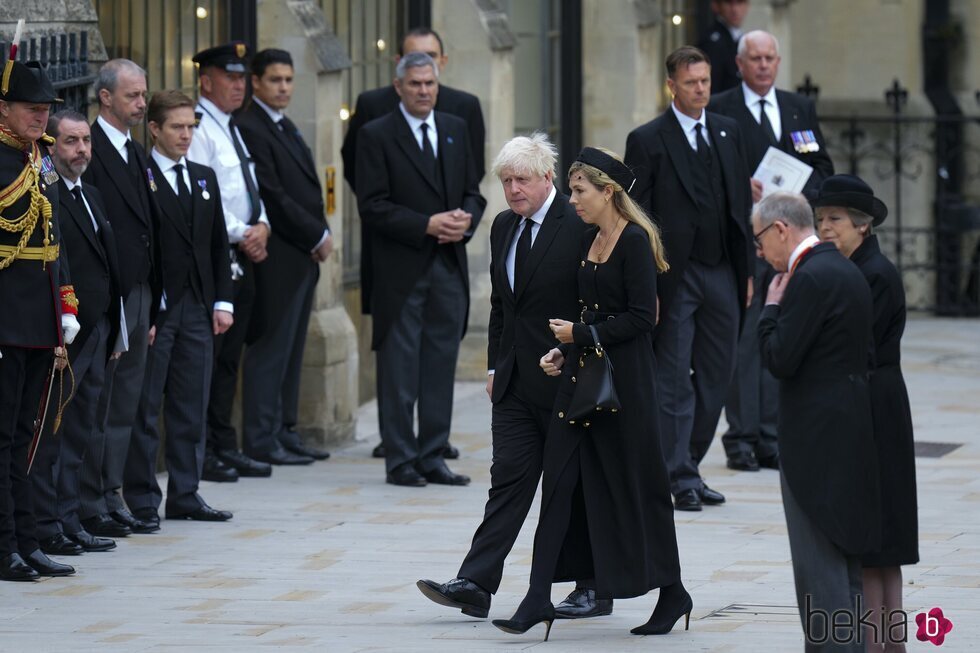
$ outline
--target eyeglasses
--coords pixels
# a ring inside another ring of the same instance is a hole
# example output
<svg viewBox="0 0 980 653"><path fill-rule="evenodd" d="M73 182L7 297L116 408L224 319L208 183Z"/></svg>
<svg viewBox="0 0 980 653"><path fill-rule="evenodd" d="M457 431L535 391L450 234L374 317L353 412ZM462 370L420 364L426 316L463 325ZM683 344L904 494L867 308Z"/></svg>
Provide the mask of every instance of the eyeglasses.
<svg viewBox="0 0 980 653"><path fill-rule="evenodd" d="M759 232L754 234L753 237L754 242L757 248L762 248L761 237L770 229L777 223L773 222Z"/></svg>

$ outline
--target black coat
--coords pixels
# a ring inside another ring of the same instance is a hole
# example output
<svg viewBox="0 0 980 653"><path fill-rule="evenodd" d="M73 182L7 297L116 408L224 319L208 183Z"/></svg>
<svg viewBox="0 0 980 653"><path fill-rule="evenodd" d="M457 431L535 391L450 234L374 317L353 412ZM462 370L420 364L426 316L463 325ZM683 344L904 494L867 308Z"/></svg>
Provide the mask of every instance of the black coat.
<svg viewBox="0 0 980 653"><path fill-rule="evenodd" d="M868 285L858 268L839 253L833 244L822 243L803 256L787 285L781 305L765 305L758 324L762 361L780 382L778 437L781 470L798 504L819 529L848 555L859 555L877 550L880 544L878 466L872 426L871 405L867 378L872 351L872 300Z"/></svg>
<svg viewBox="0 0 980 653"><path fill-rule="evenodd" d="M741 80L736 62L737 48L738 42L733 38L727 26L716 17L709 29L698 43L698 47L708 55L711 63L711 94L719 93L738 86Z"/></svg>
<svg viewBox="0 0 980 653"><path fill-rule="evenodd" d="M816 113L815 104L809 99L799 94L776 89L776 97L781 123L781 138L778 144L778 149L815 168L804 189L816 188L825 178L834 174L833 164L829 156ZM733 118L738 123L743 139L743 149L749 174L753 175L770 145L767 135L746 106L743 86L740 82L736 87L711 97L708 110ZM817 152L798 153L793 144L791 132L813 130L819 148Z"/></svg>
<svg viewBox="0 0 980 653"><path fill-rule="evenodd" d="M89 215L76 201L64 182L59 181L59 214L62 238L67 248L72 272L73 285L79 304L78 320L81 329L69 349L70 354L81 350L96 325L103 316L109 321L109 331L107 354L111 354L113 345L119 335L120 319L120 302L119 271L115 239L112 229L106 218L102 197L96 188L82 184L82 192L100 229L96 233Z"/></svg>
<svg viewBox="0 0 980 653"><path fill-rule="evenodd" d="M357 165L359 170L357 194L361 219L370 229L373 254L372 261L371 307L373 318L372 348L379 348L392 324L399 315L405 299L436 255L437 240L426 233L429 218L437 213L458 208L472 214L472 224L467 238L451 245L466 292L468 313L469 281L465 243L475 230L482 216L487 201L480 195L474 160L469 148L465 122L454 116L435 112L438 145L437 152L443 183L433 178L408 123L397 107L390 113L364 126L361 131Z"/></svg>
<svg viewBox="0 0 980 653"><path fill-rule="evenodd" d="M868 236L850 258L860 269L871 289L874 317L875 366L870 381L871 403L880 474L881 492L882 549L863 558L864 566L896 566L915 563L919 561L918 544L917 499L913 431L908 394L900 364L900 347L906 319L905 293L901 277L892 263L881 253L876 235Z"/></svg>
<svg viewBox="0 0 980 653"><path fill-rule="evenodd" d="M268 259L254 268L256 287L256 308L252 311L251 326L262 332L267 331L268 322L285 313L293 295L289 290L300 286L305 278L319 276L319 265L311 256L328 226L325 214L324 198L312 153L297 133L290 134L276 125L265 110L256 103L252 103L237 117L237 124L255 163L260 194L270 222L271 232L267 246Z"/></svg>
<svg viewBox="0 0 980 653"><path fill-rule="evenodd" d="M580 314L578 287L576 275L580 267L580 249L585 225L563 194L558 191L539 229L529 255L527 271L515 289L511 289L506 267L506 260L522 218L509 209L499 214L493 221L490 236L490 253L491 305L488 330L488 368L495 370L492 398L494 404L502 399L516 370L522 389L522 397L546 409L552 408L559 381L542 373L538 359L557 344L547 322L551 318L577 320Z"/></svg>
<svg viewBox="0 0 980 653"><path fill-rule="evenodd" d="M5 345L28 348L53 348L62 344L60 287L71 284L66 248L60 234L59 196L57 184L46 185L42 179L40 183L41 191L51 204L52 216L48 244L60 246L59 259L45 264L38 260L14 259L7 268L0 269L0 347ZM25 152L0 143L0 190L7 189L21 173L26 163ZM29 191L2 212L2 218L14 219L26 213L31 200ZM42 247L44 238L43 216L39 216L26 247ZM0 229L0 245L16 247L23 233ZM39 143L42 154L47 152L45 144Z"/></svg>
<svg viewBox="0 0 980 653"><path fill-rule="evenodd" d="M658 286L661 316L669 310L690 256L701 211L697 202L687 155L691 147L672 109L668 108L663 115L631 131L626 142L625 162L634 172L636 179L631 195L659 226L670 270L659 277ZM712 146L717 148L721 162L729 210L727 253L735 273L740 307L744 310L748 278L753 275L755 255L750 231L751 189L739 130L734 120L717 114L707 113L707 124Z"/></svg>
<svg viewBox="0 0 980 653"><path fill-rule="evenodd" d="M357 99L354 112L351 117L341 150L345 178L356 193L356 163L358 136L361 128L371 121L390 113L398 107L400 99L393 85L362 92ZM472 94L440 84L435 110L461 118L466 124L472 156L478 181L485 175L485 143L486 137L483 115L478 98ZM360 268L362 313L371 314L372 261L373 255L371 247L372 240L366 222L361 220L361 263Z"/></svg>
<svg viewBox="0 0 980 653"><path fill-rule="evenodd" d="M586 427L582 420L572 426L563 417L576 386L574 378L581 349L594 343L586 324L576 323L573 328L574 344L567 352L552 421L545 444L542 495L542 523L547 512L571 500L574 512L565 539L559 543L553 533L537 532L534 546L562 548L554 581L595 579L598 596L628 598L679 581L680 571L668 474L662 453L657 406L656 366L652 338L656 319L657 273L648 237L638 225L627 224L605 263L597 266L585 259L598 230L593 227L583 234L576 277L581 300L596 311L617 316L593 322L614 369L614 382L622 408L616 413L596 413ZM579 469L583 503L556 494L556 482L562 473L576 473L566 468L576 448L579 452Z"/></svg>
<svg viewBox="0 0 980 653"><path fill-rule="evenodd" d="M193 231L188 229L187 221L180 207L176 194L155 161L151 159L150 165L155 181L155 195L161 209L161 217L159 234L163 282L168 307L174 307L186 292L196 292L210 315L216 301L233 302L233 288L226 226L216 176L211 168L187 160L187 170L191 179L190 192L192 196L193 215L192 219ZM158 322L166 318L166 312L161 312ZM204 197L205 190L210 197Z"/></svg>

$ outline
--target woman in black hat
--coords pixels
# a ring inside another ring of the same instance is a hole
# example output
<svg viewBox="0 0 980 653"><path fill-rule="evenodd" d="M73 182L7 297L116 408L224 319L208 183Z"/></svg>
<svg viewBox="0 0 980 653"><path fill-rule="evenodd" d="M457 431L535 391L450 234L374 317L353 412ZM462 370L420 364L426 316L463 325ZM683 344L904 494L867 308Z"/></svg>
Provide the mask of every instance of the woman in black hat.
<svg viewBox="0 0 980 653"><path fill-rule="evenodd" d="M874 305L875 364L870 382L873 415L880 474L882 529L882 547L880 551L863 559L864 596L867 607L879 614L878 609L883 606L885 614L898 616L902 607L902 576L900 565L918 563L917 508L913 435L908 395L900 365L900 343L906 320L905 292L901 278L895 267L881 252L874 230L887 217L887 208L864 181L852 175L835 175L826 179L812 198L819 236L823 241L832 242L861 269L871 288ZM887 627L881 637L888 651L905 650L902 642L891 642Z"/></svg>
<svg viewBox="0 0 980 653"><path fill-rule="evenodd" d="M541 514L535 537L529 590L513 618L492 623L508 633L521 633L544 621L549 629L556 614L550 600L553 581L593 579L597 599L636 597L660 587L658 603L649 622L633 630L636 635L668 633L680 618L691 613L692 600L682 585L668 475L660 445L652 336L657 314L656 273L668 269L658 231L628 194L635 177L628 167L608 151L586 147L571 166L568 176L572 203L582 220L593 227L584 232L578 278L582 315L579 323L550 319L551 330L562 345L543 356L541 366L547 374L562 377L545 446ZM607 410L573 420L567 413L575 390L581 354L598 343L614 366L614 381L621 408L614 412Z"/></svg>

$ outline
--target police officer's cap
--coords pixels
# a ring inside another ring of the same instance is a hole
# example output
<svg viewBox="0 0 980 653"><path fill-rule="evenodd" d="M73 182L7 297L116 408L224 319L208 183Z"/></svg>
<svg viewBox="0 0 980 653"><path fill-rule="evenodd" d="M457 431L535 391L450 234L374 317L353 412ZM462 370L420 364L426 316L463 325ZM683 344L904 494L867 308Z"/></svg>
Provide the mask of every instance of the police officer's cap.
<svg viewBox="0 0 980 653"><path fill-rule="evenodd" d="M22 102L34 104L55 103L62 103L44 69L38 61L23 62L15 61L8 61L1 69L3 76L0 86L0 99L9 102Z"/></svg>
<svg viewBox="0 0 980 653"><path fill-rule="evenodd" d="M246 43L239 41L235 41L217 46L199 52L191 59L202 69L209 66L221 68L229 72L246 73L248 61L247 57L248 53Z"/></svg>

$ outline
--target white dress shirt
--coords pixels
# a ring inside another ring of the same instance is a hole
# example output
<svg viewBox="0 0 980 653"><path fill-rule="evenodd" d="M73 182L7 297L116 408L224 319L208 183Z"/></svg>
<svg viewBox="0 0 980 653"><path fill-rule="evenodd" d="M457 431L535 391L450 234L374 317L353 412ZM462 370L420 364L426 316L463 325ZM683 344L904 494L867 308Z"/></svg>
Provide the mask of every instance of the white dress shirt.
<svg viewBox="0 0 980 653"><path fill-rule="evenodd" d="M522 219L519 223L514 237L509 247L505 263L508 280L512 291L514 288L514 282L516 251L517 244L523 232L526 227L526 223ZM541 225L556 196L556 189L553 187L546 201L539 210L529 217L531 221L531 243L532 247L538 233Z"/></svg>
<svg viewBox="0 0 980 653"><path fill-rule="evenodd" d="M702 125L702 135L706 143L710 146L711 142L706 123L706 111L702 110L700 117L696 119L690 117L680 111L672 101L670 106L678 120L682 130L692 148L697 151L697 143L696 139L697 135L696 127L697 123Z"/></svg>
<svg viewBox="0 0 980 653"><path fill-rule="evenodd" d="M757 122L761 125L761 107L760 100L766 100L766 113L777 141L781 140L781 119L774 84L764 96L758 95L742 81L742 88L746 106Z"/></svg>
<svg viewBox="0 0 980 653"><path fill-rule="evenodd" d="M181 157L177 162L164 155L154 146L151 151L151 155L154 160L160 169L165 179L176 195L178 193L177 184L177 171L175 165L183 165L182 174L184 182L187 186L188 191L193 195L194 192L187 166L187 162L185 157ZM225 301L215 301L213 307L214 311L224 311L233 314L234 312L233 304ZM161 300L161 310L166 310L166 297L165 292Z"/></svg>
<svg viewBox="0 0 980 653"><path fill-rule="evenodd" d="M128 163L128 151L125 146L127 141L131 139L131 134L128 129L125 133L120 131L99 115L96 120L102 128L110 142L120 155L125 162Z"/></svg>
<svg viewBox="0 0 980 653"><path fill-rule="evenodd" d="M196 108L202 115L200 123L196 129L186 159L211 167L216 175L221 196L229 242L235 244L242 241L252 213L252 209L245 180L229 127L230 115L223 112L207 98L201 97ZM269 225L264 206L260 201L259 221ZM237 137L246 156L251 156L236 127ZM249 170L256 188L255 163L250 161Z"/></svg>
<svg viewBox="0 0 980 653"><path fill-rule="evenodd" d="M87 211L93 227L93 228L97 234L99 232L100 228L96 220L95 220L93 212L83 192L82 192L81 197L84 205ZM73 181L62 175L61 177L70 192L74 190L77 186L81 191L82 185L81 177L77 181Z"/></svg>
<svg viewBox="0 0 980 653"><path fill-rule="evenodd" d="M256 96L253 95L252 100L254 102L267 113L270 118L277 126L281 131L285 128L280 124L285 116L282 112L272 108L262 101ZM310 251L312 253L319 249L329 236L330 232L328 228L325 228L322 236L315 247Z"/></svg>
<svg viewBox="0 0 980 653"><path fill-rule="evenodd" d="M399 108L404 116L420 149L423 147L422 140L422 132L421 125L424 123L428 125L428 129L427 134L435 156L438 157L438 140L433 110L425 119L420 119L410 114L405 107L403 103L399 102Z"/></svg>

